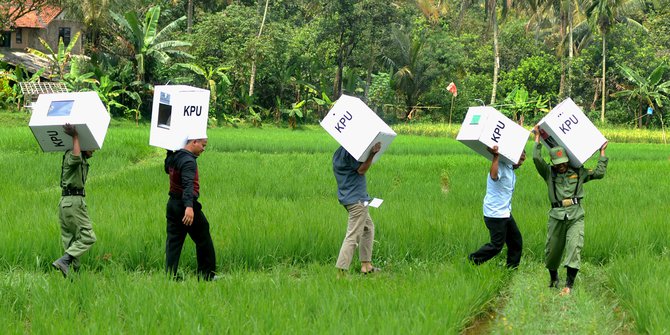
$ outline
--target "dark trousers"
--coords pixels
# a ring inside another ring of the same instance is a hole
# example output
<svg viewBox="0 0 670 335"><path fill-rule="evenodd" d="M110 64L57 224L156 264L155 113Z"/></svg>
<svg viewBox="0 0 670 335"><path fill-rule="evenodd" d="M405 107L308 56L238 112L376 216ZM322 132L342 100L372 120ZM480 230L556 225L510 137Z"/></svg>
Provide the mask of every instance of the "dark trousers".
<svg viewBox="0 0 670 335"><path fill-rule="evenodd" d="M199 277L206 280L210 280L214 277L216 264L214 247L211 237L209 224L202 210L202 205L195 200L193 205L194 217L192 225L188 226L184 225L182 221L185 209L181 199L171 198L168 201L166 210L167 226L166 253L166 272L173 276L176 276L182 249L187 233L195 243L198 267L197 271Z"/></svg>
<svg viewBox="0 0 670 335"><path fill-rule="evenodd" d="M478 265L484 263L498 254L506 243L508 248L507 257L507 266L511 268L516 268L519 264L522 253L522 236L512 215L508 218L496 218L484 217L484 221L490 233L490 242L483 245L480 249L469 255L469 259L474 263Z"/></svg>

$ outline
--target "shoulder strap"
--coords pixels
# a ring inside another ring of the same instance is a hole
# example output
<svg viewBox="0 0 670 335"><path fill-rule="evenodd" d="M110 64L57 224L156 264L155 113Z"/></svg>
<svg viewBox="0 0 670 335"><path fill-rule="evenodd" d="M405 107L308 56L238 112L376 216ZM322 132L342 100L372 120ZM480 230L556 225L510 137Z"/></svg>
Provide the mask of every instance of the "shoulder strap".
<svg viewBox="0 0 670 335"><path fill-rule="evenodd" d="M559 201L556 193L556 188L555 181L557 174L554 169L550 167L550 176L552 184L554 198L554 202L558 202Z"/></svg>
<svg viewBox="0 0 670 335"><path fill-rule="evenodd" d="M64 177L64 163L66 156L68 152L69 151L65 151L62 158L61 171L60 182L59 187L63 188L64 187L63 183Z"/></svg>
<svg viewBox="0 0 670 335"><path fill-rule="evenodd" d="M581 177L580 179L580 174L581 168L579 169L577 169L576 174L577 172L577 177L578 181L577 181L575 189L573 193L573 198L575 198L577 197L577 193L580 185Z"/></svg>

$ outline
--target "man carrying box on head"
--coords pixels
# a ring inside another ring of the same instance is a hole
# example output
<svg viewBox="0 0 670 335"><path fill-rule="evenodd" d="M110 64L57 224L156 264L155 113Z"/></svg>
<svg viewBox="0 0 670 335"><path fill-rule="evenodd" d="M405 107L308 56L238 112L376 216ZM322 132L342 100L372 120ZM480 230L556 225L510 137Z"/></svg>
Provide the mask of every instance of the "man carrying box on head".
<svg viewBox="0 0 670 335"><path fill-rule="evenodd" d="M166 208L167 227L166 252L166 272L174 278L179 279L177 272L180 256L187 233L195 243L198 267L197 271L198 277L208 281L214 279L216 266L215 251L210 233L210 228L207 219L202 211L202 206L198 201L200 187L198 169L196 160L205 149L207 145L207 137L204 133L189 136L184 148L174 152L168 151L165 161L165 171L169 176L170 183L169 198Z"/></svg>
<svg viewBox="0 0 670 335"><path fill-rule="evenodd" d="M547 237L545 252L546 260L546 266L550 275L550 287L558 288L559 283L558 270L564 251L565 253L563 264L566 268L567 276L565 286L561 291L562 295L569 294L572 288L580 266L580 253L583 246L584 228L584 211L581 205L584 195L583 184L591 180L603 178L606 172L608 160L605 154L607 142L600 147L600 157L595 170L587 169L582 166L578 168L572 168L569 164L569 159L564 148L559 146L550 149L551 167L542 159L539 126L535 126L533 132L535 136L535 143L533 155L533 160L537 170L547 183L548 195L552 207L549 214Z"/></svg>
<svg viewBox="0 0 670 335"><path fill-rule="evenodd" d="M349 269L356 247L359 246L359 257L361 261L361 273L366 274L381 271L371 263L374 237L374 225L368 210L369 195L368 195L365 175L372 163L374 156L380 151L381 143L377 142L371 149L368 158L362 163L357 160L341 146L335 152L332 160L334 173L338 187L338 200L346 209L349 213L347 231L338 256L336 267L343 273Z"/></svg>
<svg viewBox="0 0 670 335"><path fill-rule="evenodd" d="M519 168L526 159L524 150L517 164L499 163L498 145L487 149L493 156L491 165L487 180L487 190L483 206L484 221L490 233L490 241L468 256L468 259L477 265L482 264L500 253L504 245L508 246L507 257L507 268L518 268L522 253L522 237L511 212L511 203L516 181L515 169Z"/></svg>
<svg viewBox="0 0 670 335"><path fill-rule="evenodd" d="M88 215L86 203L84 199L85 193L84 189L89 169L88 158L92 157L94 151L81 151L79 138L76 128L67 122L63 127L65 133L72 137L73 145L72 150L67 150L63 156L60 185L62 189L62 196L59 204L61 233L61 237L65 252L63 256L52 263L53 268L60 270L64 277L68 277L70 264L77 272L80 265L79 259L96 241L96 236L93 230L91 221Z"/></svg>

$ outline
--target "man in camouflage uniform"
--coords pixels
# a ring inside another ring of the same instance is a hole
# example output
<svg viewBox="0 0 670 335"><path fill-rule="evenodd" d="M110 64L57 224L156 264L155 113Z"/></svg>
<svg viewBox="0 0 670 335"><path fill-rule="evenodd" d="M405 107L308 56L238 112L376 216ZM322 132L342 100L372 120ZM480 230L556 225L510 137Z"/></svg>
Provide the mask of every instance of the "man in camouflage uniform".
<svg viewBox="0 0 670 335"><path fill-rule="evenodd" d="M96 241L96 236L92 228L92 224L87 212L87 206L84 200L85 194L84 188L88 174L89 166L87 159L92 156L93 151L81 151L78 134L74 126L67 124L63 126L65 134L73 138L73 149L65 152L63 156L60 185L62 189L62 196L59 204L60 214L61 238L65 252L63 256L52 263L53 268L60 270L64 277L68 276L70 264L76 272L80 264L79 259Z"/></svg>
<svg viewBox="0 0 670 335"><path fill-rule="evenodd" d="M584 195L583 184L591 180L603 178L606 172L608 160L605 154L607 142L600 147L600 156L595 170L587 169L582 166L578 168L573 168L568 165L569 159L565 150L559 146L550 148L551 166L546 163L542 157L539 129L537 125L534 130L535 140L533 160L537 170L547 183L548 195L552 207L549 213L547 237L545 252L546 266L550 274L550 287L558 288L559 283L558 270L564 251L565 255L563 264L566 268L567 276L565 286L560 294L569 294L572 288L580 266L580 254L584 241L584 211L581 205Z"/></svg>

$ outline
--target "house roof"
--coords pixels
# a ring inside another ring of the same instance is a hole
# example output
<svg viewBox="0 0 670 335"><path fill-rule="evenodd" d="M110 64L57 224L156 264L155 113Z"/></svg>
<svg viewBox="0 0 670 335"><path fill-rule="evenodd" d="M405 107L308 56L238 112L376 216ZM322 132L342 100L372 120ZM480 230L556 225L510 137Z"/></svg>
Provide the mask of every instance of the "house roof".
<svg viewBox="0 0 670 335"><path fill-rule="evenodd" d="M61 8L54 6L45 6L40 9L28 13L14 21L12 26L18 28L44 28L62 12Z"/></svg>
<svg viewBox="0 0 670 335"><path fill-rule="evenodd" d="M17 66L21 63L30 73L35 73L41 69L45 69L41 76L46 79L48 79L51 72L49 65L49 61L45 59L32 54L21 51L16 50L4 49L0 48L0 59L4 62Z"/></svg>

